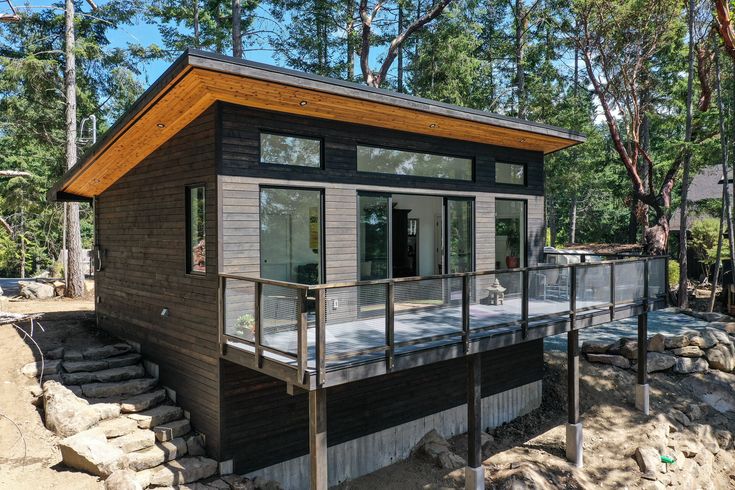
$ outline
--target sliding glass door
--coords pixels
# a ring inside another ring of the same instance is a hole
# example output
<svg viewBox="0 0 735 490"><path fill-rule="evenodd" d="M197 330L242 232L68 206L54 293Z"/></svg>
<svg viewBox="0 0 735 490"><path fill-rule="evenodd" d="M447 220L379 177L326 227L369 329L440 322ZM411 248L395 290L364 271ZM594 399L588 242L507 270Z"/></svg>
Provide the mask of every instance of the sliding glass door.
<svg viewBox="0 0 735 490"><path fill-rule="evenodd" d="M496 269L526 267L526 235L527 231L526 200L495 199L495 217L496 231L495 235Z"/></svg>
<svg viewBox="0 0 735 490"><path fill-rule="evenodd" d="M460 273L474 270L474 226L473 200L469 199L445 198L446 219L447 255L448 273Z"/></svg>
<svg viewBox="0 0 735 490"><path fill-rule="evenodd" d="M359 269L360 280L384 279L390 277L390 231L391 222L390 218L391 202L391 195L365 194L359 194L358 199Z"/></svg>

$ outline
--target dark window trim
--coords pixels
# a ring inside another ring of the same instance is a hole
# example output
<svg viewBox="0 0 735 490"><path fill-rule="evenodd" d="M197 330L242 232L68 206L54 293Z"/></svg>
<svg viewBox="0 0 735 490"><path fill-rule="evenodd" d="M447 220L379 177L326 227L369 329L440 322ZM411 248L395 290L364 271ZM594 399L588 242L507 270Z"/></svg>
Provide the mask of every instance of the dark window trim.
<svg viewBox="0 0 735 490"><path fill-rule="evenodd" d="M261 259L262 261L261 252L262 243L261 236L261 222L260 220L262 211L261 200L261 193L263 189L299 190L308 191L318 191L320 195L320 235L319 246L320 268L320 284L326 283L326 253L325 249L326 237L326 221L325 216L326 212L325 201L325 188L321 187L292 186L282 185L260 184L258 190L258 260L258 266L260 271ZM262 278L262 271L258 273Z"/></svg>
<svg viewBox="0 0 735 490"><path fill-rule="evenodd" d="M369 175L390 176L399 179L403 179L407 178L414 179L425 179L431 182L473 183L476 183L476 162L477 156L475 153L469 154L453 154L441 152L408 149L404 147L400 147L388 145L380 145L372 143L364 143L360 140L355 140L355 170L358 175ZM471 168L471 174L470 179L460 179L436 177L416 175L396 174L359 170L359 162L357 156L359 146L372 148L424 154L453 158L458 158L470 160Z"/></svg>
<svg viewBox="0 0 735 490"><path fill-rule="evenodd" d="M517 162L509 160L505 160L493 159L493 184L501 186L509 186L517 188L526 187L528 186L528 162ZM519 184L503 182L498 182L497 173L497 164L517 165L521 165L523 168L523 183Z"/></svg>
<svg viewBox="0 0 735 490"><path fill-rule="evenodd" d="M208 253L207 240L207 219L206 215L207 211L207 187L205 183L195 183L185 185L184 200L185 198L185 216L186 252L185 275L192 277L202 277L207 275L207 266L206 262ZM193 271L192 258L191 245L192 237L191 233L192 231L190 226L191 222L191 191L200 187L203 191L204 207L204 223L205 245L205 271Z"/></svg>
<svg viewBox="0 0 735 490"><path fill-rule="evenodd" d="M528 237L529 233L528 224L528 199L507 198L503 197L501 198L495 197L495 205L496 212L495 220L497 217L497 201L502 201L519 202L523 203L524 227L525 231L523 239L524 247L524 251L523 262L520 267L529 267L528 263L529 253L529 242ZM492 230L495 237L496 235L496 230ZM497 262L497 257L495 257L495 261Z"/></svg>
<svg viewBox="0 0 735 490"><path fill-rule="evenodd" d="M325 162L324 137L322 136L305 135L300 133L285 132L280 130L271 130L267 128L258 128L258 137L257 141L258 151L258 165L274 168L283 167L293 169L300 169L323 170L325 167ZM319 166L315 167L302 165L279 163L274 163L264 162L262 159L262 154L261 139L263 134L268 134L278 136L302 139L310 140L319 142Z"/></svg>

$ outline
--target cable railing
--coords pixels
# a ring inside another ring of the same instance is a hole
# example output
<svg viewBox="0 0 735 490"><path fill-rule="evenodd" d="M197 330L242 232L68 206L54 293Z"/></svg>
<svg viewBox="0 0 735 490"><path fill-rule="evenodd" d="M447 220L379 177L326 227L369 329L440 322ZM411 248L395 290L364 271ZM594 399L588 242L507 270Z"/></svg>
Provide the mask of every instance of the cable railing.
<svg viewBox="0 0 735 490"><path fill-rule="evenodd" d="M385 372L393 371L397 356L449 345L458 345L462 354L470 353L472 343L487 336L516 332L525 340L532 328L552 323L567 322L575 329L577 319L590 315L616 320L616 310L624 306L643 306L646 312L651 302L666 300L667 256L657 256L543 265L532 267L413 277L308 285L228 274L220 274L220 325L223 341L251 353L260 367L265 359L295 368L298 383L305 383L307 374L315 374L318 386L324 383L328 371L371 362L385 362Z"/></svg>

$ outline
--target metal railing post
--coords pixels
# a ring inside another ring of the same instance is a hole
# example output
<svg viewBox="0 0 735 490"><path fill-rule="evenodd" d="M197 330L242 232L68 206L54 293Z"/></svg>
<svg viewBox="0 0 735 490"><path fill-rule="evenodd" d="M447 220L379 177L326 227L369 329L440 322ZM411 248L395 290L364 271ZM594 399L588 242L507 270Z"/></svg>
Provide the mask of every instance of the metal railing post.
<svg viewBox="0 0 735 490"><path fill-rule="evenodd" d="M670 306L670 287L668 279L669 273L669 258L667 254L662 260L664 261L664 285L665 305L666 307Z"/></svg>
<svg viewBox="0 0 735 490"><path fill-rule="evenodd" d="M394 335L395 307L395 285L391 280L391 282L386 283L385 325L386 359L386 369L389 373L394 367L394 357L395 339Z"/></svg>
<svg viewBox="0 0 735 490"><path fill-rule="evenodd" d="M254 338L256 362L258 368L262 367L262 312L262 283L256 281L255 286L255 296L254 300L255 314L255 321Z"/></svg>
<svg viewBox="0 0 735 490"><path fill-rule="evenodd" d="M649 300L650 296L649 291L649 258L644 258L644 299L643 304L644 312L648 312L649 308Z"/></svg>
<svg viewBox="0 0 735 490"><path fill-rule="evenodd" d="M297 329L297 378L300 383L304 384L304 376L306 371L308 351L307 348L307 328L308 324L307 311L307 304L308 290L304 289L299 289L299 309Z"/></svg>
<svg viewBox="0 0 735 490"><path fill-rule="evenodd" d="M615 270L616 270L614 261L610 265L610 321L615 321L615 290L616 286L615 275Z"/></svg>
<svg viewBox="0 0 735 490"><path fill-rule="evenodd" d="M573 331L576 327L576 307L577 285L577 275L576 273L577 269L575 265L571 265L569 269L570 273L570 326Z"/></svg>
<svg viewBox="0 0 735 490"><path fill-rule="evenodd" d="M326 373L325 374L326 336L325 328L326 322L326 310L325 289L318 289L316 295L316 357L317 383L320 387L325 383Z"/></svg>
<svg viewBox="0 0 735 490"><path fill-rule="evenodd" d="M470 278L467 274L462 277L462 307L461 311L462 317L462 327L463 335L464 353L468 354L470 350L470 313L469 309L470 305Z"/></svg>
<svg viewBox="0 0 735 490"><path fill-rule="evenodd" d="M222 355L226 354L225 327L225 297L226 279L219 275L218 282L218 338L220 346L220 351Z"/></svg>
<svg viewBox="0 0 735 490"><path fill-rule="evenodd" d="M524 268L522 275L522 337L523 339L527 338L528 334L529 304L529 273L528 268Z"/></svg>

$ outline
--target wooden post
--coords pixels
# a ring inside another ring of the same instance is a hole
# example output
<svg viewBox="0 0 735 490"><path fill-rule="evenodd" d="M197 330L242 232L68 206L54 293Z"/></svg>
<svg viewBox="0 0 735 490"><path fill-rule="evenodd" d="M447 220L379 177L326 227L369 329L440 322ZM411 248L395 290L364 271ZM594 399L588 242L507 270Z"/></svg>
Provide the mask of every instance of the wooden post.
<svg viewBox="0 0 735 490"><path fill-rule="evenodd" d="M307 311L307 301L308 291L305 289L299 289L299 310L297 330L297 376L298 382L303 384L308 360L307 339L307 328L308 324Z"/></svg>
<svg viewBox="0 0 735 490"><path fill-rule="evenodd" d="M583 444L582 423L580 422L579 399L579 339L578 330L572 330L568 332L567 346L568 360L568 423L566 427L566 453L567 459L578 467L581 467L583 463Z"/></svg>
<svg viewBox="0 0 735 490"><path fill-rule="evenodd" d="M326 388L318 388L309 392L309 436L310 458L310 490L328 490L328 476L327 435Z"/></svg>
<svg viewBox="0 0 735 490"><path fill-rule="evenodd" d="M386 287L385 322L386 360L386 371L391 372L394 367L394 352L395 346L394 329L395 311L394 313L395 303L395 286L393 282L387 282Z"/></svg>
<svg viewBox="0 0 735 490"><path fill-rule="evenodd" d="M650 410L649 401L649 388L647 372L647 313L645 311L638 316L638 353L637 376L637 381L635 393L635 402L636 408L642 411L645 415L649 415Z"/></svg>
<svg viewBox="0 0 735 490"><path fill-rule="evenodd" d="M523 339L527 338L529 325L528 326L529 312L529 273L528 268L525 268L522 273L522 312L521 310L522 318L522 337Z"/></svg>
<svg viewBox="0 0 735 490"><path fill-rule="evenodd" d="M613 261L610 265L610 305L611 303L610 310L610 321L615 321L615 290L616 286L615 273L615 264Z"/></svg>
<svg viewBox="0 0 735 490"><path fill-rule="evenodd" d="M254 300L255 318L254 338L256 362L258 368L262 368L262 294L263 284L259 282L255 282L255 296Z"/></svg>
<svg viewBox="0 0 735 490"><path fill-rule="evenodd" d="M481 390L481 359L480 354L474 354L467 357L467 401L468 433L468 464L465 470L465 490L481 490L485 489L484 472L482 464L482 456L481 433L482 429Z"/></svg>
<svg viewBox="0 0 735 490"><path fill-rule="evenodd" d="M326 312L326 301L324 289L317 289L316 292L316 343L315 348L317 376L317 383L320 387L324 384L326 375L325 357L326 355L326 320L325 316Z"/></svg>

